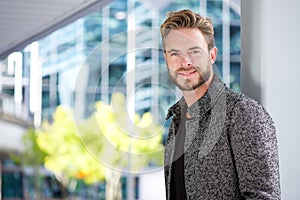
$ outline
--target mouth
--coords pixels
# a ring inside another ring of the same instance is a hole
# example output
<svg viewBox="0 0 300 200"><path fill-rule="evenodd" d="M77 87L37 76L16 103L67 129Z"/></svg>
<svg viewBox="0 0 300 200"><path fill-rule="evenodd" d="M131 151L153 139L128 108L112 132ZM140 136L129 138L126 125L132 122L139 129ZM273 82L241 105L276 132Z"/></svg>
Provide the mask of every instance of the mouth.
<svg viewBox="0 0 300 200"><path fill-rule="evenodd" d="M190 70L188 71L179 71L178 74L179 75L183 77L188 78L194 75L197 71L198 70Z"/></svg>

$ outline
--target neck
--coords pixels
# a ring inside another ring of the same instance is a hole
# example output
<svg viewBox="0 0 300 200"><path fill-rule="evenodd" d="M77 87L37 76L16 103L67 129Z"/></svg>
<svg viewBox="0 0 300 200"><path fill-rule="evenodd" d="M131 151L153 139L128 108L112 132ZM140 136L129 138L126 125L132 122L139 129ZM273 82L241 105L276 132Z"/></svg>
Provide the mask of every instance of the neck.
<svg viewBox="0 0 300 200"><path fill-rule="evenodd" d="M202 97L207 91L213 79L214 75L212 74L208 80L200 86L197 88L191 91L182 91L183 95L184 98L189 108L192 105Z"/></svg>

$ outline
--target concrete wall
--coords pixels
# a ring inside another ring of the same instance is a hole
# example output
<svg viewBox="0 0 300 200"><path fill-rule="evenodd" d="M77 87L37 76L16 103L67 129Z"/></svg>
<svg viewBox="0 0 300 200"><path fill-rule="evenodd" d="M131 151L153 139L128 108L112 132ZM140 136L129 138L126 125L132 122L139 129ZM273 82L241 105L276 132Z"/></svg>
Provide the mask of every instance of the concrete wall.
<svg viewBox="0 0 300 200"><path fill-rule="evenodd" d="M300 199L300 117L300 20L300 0L241 0L241 12L242 68L242 91L260 102L265 106L272 116L275 122L278 132L279 149L280 159L281 187L283 200L296 200Z"/></svg>
<svg viewBox="0 0 300 200"><path fill-rule="evenodd" d="M0 152L18 151L22 151L23 150L22 137L25 133L27 129L28 128L26 128L15 123L11 122L4 121L0 119Z"/></svg>

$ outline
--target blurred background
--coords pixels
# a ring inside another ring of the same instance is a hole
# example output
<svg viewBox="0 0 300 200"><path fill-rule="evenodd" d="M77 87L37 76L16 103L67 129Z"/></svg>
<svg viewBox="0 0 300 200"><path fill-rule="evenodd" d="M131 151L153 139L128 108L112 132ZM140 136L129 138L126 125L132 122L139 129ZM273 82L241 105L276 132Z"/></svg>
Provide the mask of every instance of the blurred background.
<svg viewBox="0 0 300 200"><path fill-rule="evenodd" d="M218 52L216 66L222 78L227 85L237 91L242 91L265 106L274 119L278 132L282 193L282 199L295 200L300 198L300 162L297 141L300 137L297 123L299 123L300 82L298 76L300 69L297 47L300 43L296 8L300 6L297 0L278 1L264 0L193 0L189 1L169 0L164 1L152 0L84 0L43 1L33 0L20 1L14 0L2 0L0 4L0 156L1 181L1 199L139 199L143 200L164 199L164 182L162 164L163 147L169 121L165 121L167 109L180 98L180 92L169 80L162 54L159 27L168 12L183 9L190 9L212 19L215 26L215 35ZM133 134L136 142L118 135L105 142L106 134ZM132 155L140 155L150 155L146 157L136 157ZM112 144L115 150L111 150L107 143Z"/></svg>

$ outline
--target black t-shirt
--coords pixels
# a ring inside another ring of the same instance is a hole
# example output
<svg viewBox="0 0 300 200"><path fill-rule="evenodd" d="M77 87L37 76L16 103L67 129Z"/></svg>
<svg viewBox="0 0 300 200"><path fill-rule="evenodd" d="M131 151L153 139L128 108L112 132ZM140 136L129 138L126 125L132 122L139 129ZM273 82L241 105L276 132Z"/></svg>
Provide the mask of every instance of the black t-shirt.
<svg viewBox="0 0 300 200"><path fill-rule="evenodd" d="M178 133L176 133L175 146L174 160L172 164L171 179L171 184L170 199L175 200L187 200L185 187L184 172L184 147L186 132L186 120L185 116L182 116L180 125Z"/></svg>

